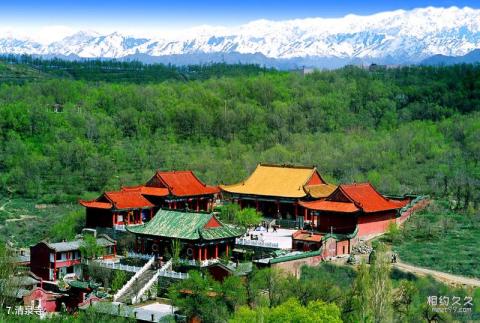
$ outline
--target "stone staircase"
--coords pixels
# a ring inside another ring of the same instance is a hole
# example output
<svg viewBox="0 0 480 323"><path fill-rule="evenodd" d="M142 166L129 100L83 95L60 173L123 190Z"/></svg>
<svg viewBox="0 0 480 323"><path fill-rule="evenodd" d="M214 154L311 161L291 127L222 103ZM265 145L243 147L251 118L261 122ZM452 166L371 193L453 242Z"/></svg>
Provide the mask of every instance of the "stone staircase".
<svg viewBox="0 0 480 323"><path fill-rule="evenodd" d="M138 297L137 296L147 283L157 274L158 270L154 270L150 268L144 271L140 276L135 278L131 285L116 301L127 304L131 304L133 299Z"/></svg>
<svg viewBox="0 0 480 323"><path fill-rule="evenodd" d="M158 270L154 270L152 267L155 261L155 257L151 257L149 261L139 270L135 274L113 297L113 302L120 302L129 304L136 300L140 298L146 290L145 291L144 285L151 284L155 276L159 277L158 276Z"/></svg>

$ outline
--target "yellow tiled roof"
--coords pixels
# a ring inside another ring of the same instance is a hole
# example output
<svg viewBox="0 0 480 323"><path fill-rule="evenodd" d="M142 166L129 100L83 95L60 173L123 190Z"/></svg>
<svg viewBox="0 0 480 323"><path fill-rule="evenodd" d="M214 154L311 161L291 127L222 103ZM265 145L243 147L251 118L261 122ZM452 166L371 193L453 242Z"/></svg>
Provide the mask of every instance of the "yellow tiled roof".
<svg viewBox="0 0 480 323"><path fill-rule="evenodd" d="M231 193L255 195L284 197L293 198L300 198L306 196L304 186L315 172L317 171L315 167L288 166L284 165L275 165L259 164L253 173L243 182L237 184L220 186L221 190Z"/></svg>
<svg viewBox="0 0 480 323"><path fill-rule="evenodd" d="M337 187L336 185L330 184L319 184L317 185L309 185L305 187L306 192L312 197L315 198L324 198L330 195Z"/></svg>

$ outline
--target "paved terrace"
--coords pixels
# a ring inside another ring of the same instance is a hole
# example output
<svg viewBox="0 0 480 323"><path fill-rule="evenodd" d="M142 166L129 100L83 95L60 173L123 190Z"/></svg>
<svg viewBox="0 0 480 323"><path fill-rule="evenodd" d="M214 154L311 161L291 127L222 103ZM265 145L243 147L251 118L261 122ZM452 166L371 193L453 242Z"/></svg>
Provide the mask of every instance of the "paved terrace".
<svg viewBox="0 0 480 323"><path fill-rule="evenodd" d="M258 240L252 240L252 242L263 242L277 244L279 249L288 249L288 250L292 248L292 235L296 230L283 229L279 229L275 232L270 228L268 232L265 230L250 230L247 232L247 236L244 240L250 240L250 235L252 234L258 236Z"/></svg>
<svg viewBox="0 0 480 323"><path fill-rule="evenodd" d="M158 303L151 303L147 305L142 305L135 307L116 302L96 302L92 305L94 311L100 313L109 314L109 315L122 317L134 319L145 322L164 322L166 316L171 315L177 309L170 305Z"/></svg>

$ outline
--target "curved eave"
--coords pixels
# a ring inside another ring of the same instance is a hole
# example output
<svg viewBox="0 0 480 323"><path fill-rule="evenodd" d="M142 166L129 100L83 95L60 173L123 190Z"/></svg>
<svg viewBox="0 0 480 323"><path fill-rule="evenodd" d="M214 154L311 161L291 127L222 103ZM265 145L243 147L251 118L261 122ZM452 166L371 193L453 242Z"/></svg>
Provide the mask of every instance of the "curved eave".
<svg viewBox="0 0 480 323"><path fill-rule="evenodd" d="M253 197L251 198L257 197L266 198L270 197L273 199L277 198L290 199L296 199L303 198L307 196L307 192L306 194L302 189L303 194L295 196L279 195L260 194L256 193L245 193L236 191L232 191L224 189L220 186L222 191L230 194L234 194L239 195Z"/></svg>
<svg viewBox="0 0 480 323"><path fill-rule="evenodd" d="M136 207L122 208L118 208L116 207L111 210L115 211L129 211L134 210L147 209L151 209L155 207L153 206L140 206Z"/></svg>

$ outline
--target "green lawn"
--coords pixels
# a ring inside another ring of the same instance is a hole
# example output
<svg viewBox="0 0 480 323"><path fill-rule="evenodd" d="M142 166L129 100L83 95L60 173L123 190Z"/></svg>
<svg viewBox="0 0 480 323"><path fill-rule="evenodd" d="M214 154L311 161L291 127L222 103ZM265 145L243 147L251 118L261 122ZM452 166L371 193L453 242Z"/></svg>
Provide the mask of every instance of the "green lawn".
<svg viewBox="0 0 480 323"><path fill-rule="evenodd" d="M0 241L10 240L15 242L18 247L26 247L39 241L50 237L51 229L56 223L60 221L71 212L80 208L79 204L62 204L58 205L48 204L37 204L34 200L20 199L14 199L0 198Z"/></svg>
<svg viewBox="0 0 480 323"><path fill-rule="evenodd" d="M402 261L416 265L455 274L480 278L480 249L478 244L480 240L480 213L464 214L451 211L445 203L435 201L428 209L413 215L411 219L407 221L395 240L393 238L393 249L397 251Z"/></svg>

